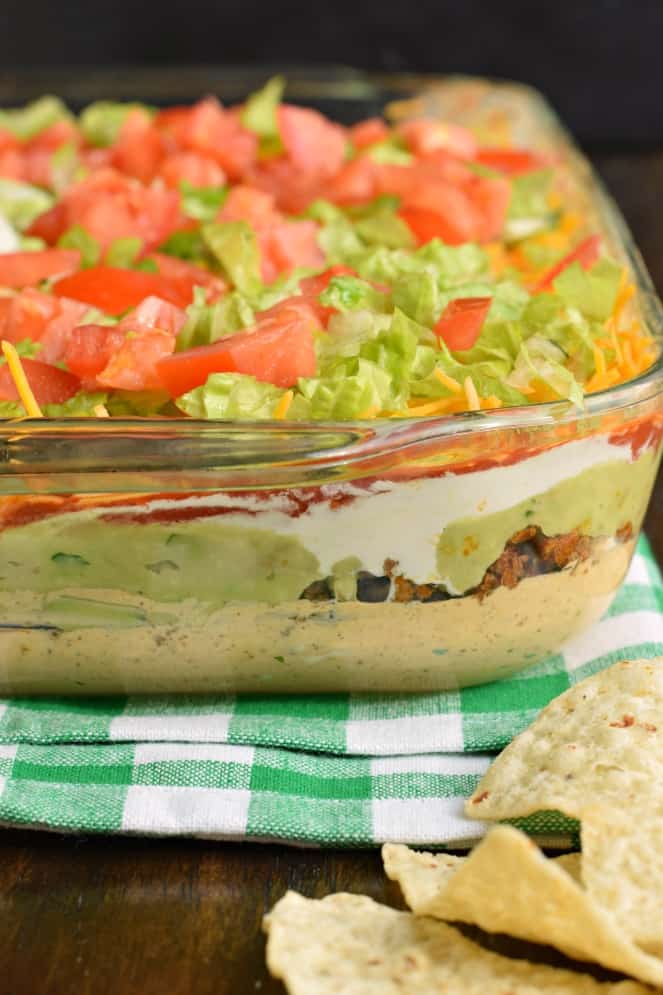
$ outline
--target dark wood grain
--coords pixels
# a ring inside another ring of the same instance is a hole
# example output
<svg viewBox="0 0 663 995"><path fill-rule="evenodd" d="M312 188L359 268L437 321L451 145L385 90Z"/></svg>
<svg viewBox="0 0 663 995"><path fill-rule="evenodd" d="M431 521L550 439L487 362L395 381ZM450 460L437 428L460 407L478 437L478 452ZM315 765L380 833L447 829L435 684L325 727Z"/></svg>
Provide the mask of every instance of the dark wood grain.
<svg viewBox="0 0 663 995"><path fill-rule="evenodd" d="M235 845L210 842L63 837L49 834L6 831L0 835L0 933L3 945L0 960L0 995L210 995L275 995L284 989L267 976L264 965L264 943L260 931L261 916L290 887L312 896L342 890L361 892L391 904L401 904L397 890L384 880L377 851L315 851L263 845ZM603 154L596 163L631 224L659 291L663 293L663 227L659 220L663 194L663 151L639 155ZM663 560L663 483L659 480L646 523L659 560Z"/></svg>

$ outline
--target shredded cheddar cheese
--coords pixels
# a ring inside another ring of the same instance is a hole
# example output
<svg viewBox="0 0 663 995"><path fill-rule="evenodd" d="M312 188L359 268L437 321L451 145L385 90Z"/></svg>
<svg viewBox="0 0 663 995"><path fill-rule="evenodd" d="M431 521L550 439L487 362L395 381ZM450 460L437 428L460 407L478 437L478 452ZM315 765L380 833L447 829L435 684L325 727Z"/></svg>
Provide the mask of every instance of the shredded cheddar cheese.
<svg viewBox="0 0 663 995"><path fill-rule="evenodd" d="M28 416L41 418L43 415L28 381L19 356L13 344L2 339L2 350L21 402Z"/></svg>
<svg viewBox="0 0 663 995"><path fill-rule="evenodd" d="M437 366L434 371L434 375L439 382L454 393L459 394L462 390L460 383L455 379L443 371Z"/></svg>
<svg viewBox="0 0 663 995"><path fill-rule="evenodd" d="M281 420L285 419L293 399L295 393L291 390L287 390L279 400L273 412L273 418L277 420Z"/></svg>
<svg viewBox="0 0 663 995"><path fill-rule="evenodd" d="M467 402L468 407L470 411L476 411L480 410L480 400L474 383L471 377L468 374L463 383L463 387Z"/></svg>

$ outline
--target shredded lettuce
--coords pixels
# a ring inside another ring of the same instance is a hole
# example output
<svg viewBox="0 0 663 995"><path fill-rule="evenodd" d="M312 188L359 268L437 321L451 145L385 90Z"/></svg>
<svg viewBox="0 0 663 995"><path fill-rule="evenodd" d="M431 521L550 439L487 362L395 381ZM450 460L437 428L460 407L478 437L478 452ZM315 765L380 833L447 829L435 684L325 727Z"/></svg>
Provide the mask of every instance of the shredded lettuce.
<svg viewBox="0 0 663 995"><path fill-rule="evenodd" d="M158 415L166 415L177 414L177 410L172 403L170 396L164 392L144 390L140 391L115 390L109 395L106 405L107 409L112 416L123 417L152 417Z"/></svg>
<svg viewBox="0 0 663 995"><path fill-rule="evenodd" d="M224 186L220 187L195 187L185 180L181 183L180 188L182 196L181 205L183 213L190 218L203 222L210 222L214 220L222 207L228 195L228 188Z"/></svg>
<svg viewBox="0 0 663 995"><path fill-rule="evenodd" d="M282 98L285 87L285 78L277 75L269 80L262 89L248 97L241 114L241 121L245 127L259 136L260 142L260 151L262 155L274 155L280 153L283 149L278 125L277 110Z"/></svg>
<svg viewBox="0 0 663 995"><path fill-rule="evenodd" d="M319 300L325 307L333 307L340 311L368 309L381 313L387 310L389 296L377 290L365 281L351 276L334 276L329 282L328 286L320 295Z"/></svg>
<svg viewBox="0 0 663 995"><path fill-rule="evenodd" d="M47 404L41 405L41 410L46 417L57 418L95 417L94 406L107 403L108 398L105 393L92 393L81 391L63 403L57 404ZM20 401L0 401L0 418L26 418L26 413Z"/></svg>
<svg viewBox="0 0 663 995"><path fill-rule="evenodd" d="M119 238L112 242L106 251L105 262L108 266L123 268L132 268L143 249L143 242L138 236L129 236L127 237Z"/></svg>
<svg viewBox="0 0 663 995"><path fill-rule="evenodd" d="M375 161L382 164L401 165L410 165L414 159L413 155L407 151L405 144L401 138L397 135L391 135L382 141L371 145L366 154Z"/></svg>
<svg viewBox="0 0 663 995"><path fill-rule="evenodd" d="M255 233L246 221L210 222L202 227L202 236L207 246L237 289L242 293L250 295L259 293L262 285L260 263L260 253Z"/></svg>
<svg viewBox="0 0 663 995"><path fill-rule="evenodd" d="M524 388L539 380L546 384L559 398L568 399L581 409L585 403L582 388L574 376L563 364L565 354L557 345L541 335L535 334L522 343L512 372L508 378L509 385L518 388Z"/></svg>
<svg viewBox="0 0 663 995"><path fill-rule="evenodd" d="M21 238L15 229L7 219L0 213L0 254L7 253L12 253L21 250Z"/></svg>
<svg viewBox="0 0 663 995"><path fill-rule="evenodd" d="M99 243L86 229L79 225L74 225L65 232L60 238L57 243L59 247L69 249L75 249L81 252L81 267L86 268L93 267L99 263L101 256L101 247Z"/></svg>
<svg viewBox="0 0 663 995"><path fill-rule="evenodd" d="M0 110L0 128L4 128L10 131L20 139L25 141L34 137L47 128L61 120L72 119L72 115L61 100L53 96L44 96L35 101L20 108L5 110Z"/></svg>
<svg viewBox="0 0 663 995"><path fill-rule="evenodd" d="M602 258L586 271L577 261L566 267L553 282L554 289L567 306L574 307L587 317L604 322L613 312L619 288L622 272L621 267L611 260Z"/></svg>
<svg viewBox="0 0 663 995"><path fill-rule="evenodd" d="M187 320L177 336L176 351L182 351L198 346L211 344L221 338L248 327L254 323L255 318L253 309L244 296L235 290L211 305L206 304L205 291L201 288L194 288L194 302L187 309Z"/></svg>
<svg viewBox="0 0 663 995"><path fill-rule="evenodd" d="M0 177L0 213L15 227L20 231L24 230L40 215L51 208L55 199L48 193L41 189L26 183Z"/></svg>
<svg viewBox="0 0 663 995"><path fill-rule="evenodd" d="M106 101L99 101L89 105L84 109L79 118L79 125L86 140L92 145L99 147L108 147L114 144L126 117L133 109L140 109L148 113L152 113L151 109L141 103L121 103Z"/></svg>
<svg viewBox="0 0 663 995"><path fill-rule="evenodd" d="M203 239L199 230L185 230L176 232L168 238L169 239L158 248L160 252L188 261L200 262L205 260L210 255L207 246Z"/></svg>
<svg viewBox="0 0 663 995"><path fill-rule="evenodd" d="M194 389L178 398L175 403L179 409L194 418L217 419L270 419L278 402L283 395L283 390L271 384L258 381L252 376L234 373L216 373L209 376L205 385Z"/></svg>

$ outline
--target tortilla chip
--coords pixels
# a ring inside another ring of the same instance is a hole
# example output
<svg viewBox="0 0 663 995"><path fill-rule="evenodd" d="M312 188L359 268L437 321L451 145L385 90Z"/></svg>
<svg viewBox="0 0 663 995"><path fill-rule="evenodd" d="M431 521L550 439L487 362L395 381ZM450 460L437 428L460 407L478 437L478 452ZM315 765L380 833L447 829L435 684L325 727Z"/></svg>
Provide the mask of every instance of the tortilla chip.
<svg viewBox="0 0 663 995"><path fill-rule="evenodd" d="M505 957L486 950L443 923L391 909L360 895L338 894L314 901L290 891L266 918L268 968L273 975L284 980L290 995L459 995L647 995L648 990L636 982L599 982L583 974Z"/></svg>
<svg viewBox="0 0 663 995"><path fill-rule="evenodd" d="M557 810L573 818L580 818L589 805L600 803L619 808L636 804L638 797L649 794L653 784L663 784L663 659L624 661L579 683L552 701L540 714L531 726L517 737L496 759L465 806L466 815L473 818L502 820L526 816L543 810Z"/></svg>
<svg viewBox="0 0 663 995"><path fill-rule="evenodd" d="M608 910L601 908L557 862L548 859L526 835L513 827L499 826L494 828L469 856L450 864L448 858L416 853L403 846L387 845L382 849L386 874L399 882L408 904L417 915L474 924L491 933L503 933L526 940L555 947L573 959L594 962L651 984L663 986L663 962L638 949L622 932Z"/></svg>
<svg viewBox="0 0 663 995"><path fill-rule="evenodd" d="M598 903L608 909L625 934L643 948L659 956L663 955L663 819L660 813L619 811L602 808L589 809L584 813L582 825L582 879L589 895Z"/></svg>

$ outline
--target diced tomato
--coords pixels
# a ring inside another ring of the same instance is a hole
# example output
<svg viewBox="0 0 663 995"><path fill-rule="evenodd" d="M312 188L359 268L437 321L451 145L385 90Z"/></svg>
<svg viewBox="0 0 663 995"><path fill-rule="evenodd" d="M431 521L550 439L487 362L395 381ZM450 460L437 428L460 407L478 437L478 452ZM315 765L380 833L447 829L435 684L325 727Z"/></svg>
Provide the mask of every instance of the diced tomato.
<svg viewBox="0 0 663 995"><path fill-rule="evenodd" d="M55 207L37 218L28 230L28 234L35 235L53 244L71 225L80 224L106 249L116 239L134 236L140 237L147 251L161 244L174 232L183 227L184 221L180 211L180 197L178 192L156 185L145 187L137 181L111 169L101 169L69 188Z"/></svg>
<svg viewBox="0 0 663 995"><path fill-rule="evenodd" d="M555 279L559 276L561 272L574 262L579 262L583 269L587 270L597 262L600 255L601 240L599 235L592 235L582 241L569 253L546 273L533 289L534 293L550 289Z"/></svg>
<svg viewBox="0 0 663 995"><path fill-rule="evenodd" d="M80 387L80 379L71 373L45 363L27 358L22 358L21 363L29 384L39 404L62 403L77 393ZM0 400L19 400L19 395L6 362L0 368Z"/></svg>
<svg viewBox="0 0 663 995"><path fill-rule="evenodd" d="M63 359L69 339L74 328L78 326L89 309L87 304L65 298L50 297L55 304L55 312L48 321L39 339L40 349L38 355L39 359L48 363L56 363Z"/></svg>
<svg viewBox="0 0 663 995"><path fill-rule="evenodd" d="M118 351L125 339L126 331L116 326L105 326L90 324L79 326L72 330L65 350L64 359L69 369L81 379L84 388L94 390L99 386L96 377L106 366L114 353Z"/></svg>
<svg viewBox="0 0 663 995"><path fill-rule="evenodd" d="M511 188L509 183L506 179L474 176L468 183L465 188L473 203L480 213L481 219L475 230L474 238L481 242L489 241L498 237L501 233L505 222L511 195Z"/></svg>
<svg viewBox="0 0 663 995"><path fill-rule="evenodd" d="M452 351L471 349L479 336L491 303L491 297L475 297L473 298L459 298L451 301L444 310L434 329L435 334L445 342Z"/></svg>
<svg viewBox="0 0 663 995"><path fill-rule="evenodd" d="M286 274L298 267L318 269L324 265L325 258L317 242L318 226L314 221L304 220L300 221L285 221L258 233L258 243L260 248L262 277L265 283L271 283L279 274Z"/></svg>
<svg viewBox="0 0 663 995"><path fill-rule="evenodd" d="M360 122L349 129L349 136L351 141L355 148L362 149L378 143L388 138L390 133L388 126L381 118L373 117Z"/></svg>
<svg viewBox="0 0 663 995"><path fill-rule="evenodd" d="M71 142L78 145L80 141L80 134L76 125L72 120L61 119L40 132L31 139L25 143L23 147L25 151L43 150L53 152L66 143Z"/></svg>
<svg viewBox="0 0 663 995"><path fill-rule="evenodd" d="M59 362L63 357L67 342L72 331L79 323L89 307L81 302L56 297L28 287L20 293L6 297L0 297L0 337L16 344L27 339L40 344L39 359L47 363Z"/></svg>
<svg viewBox="0 0 663 995"><path fill-rule="evenodd" d="M5 339L14 344L18 343L26 339L38 342L46 327L48 321L55 315L57 308L57 301L51 295L29 288L20 293L0 297L0 338Z"/></svg>
<svg viewBox="0 0 663 995"><path fill-rule="evenodd" d="M136 306L147 297L154 296L159 297L183 309L191 302L192 296L190 288L185 288L180 281L169 280L160 274L100 265L74 274L61 280L54 284L53 291L56 295L69 297L101 309L110 314L115 315Z"/></svg>
<svg viewBox="0 0 663 995"><path fill-rule="evenodd" d="M257 136L243 126L237 113L224 110L215 98L209 97L188 108L177 108L159 115L155 123L171 137L175 149L189 150L211 158L218 163L229 177L234 180L241 178L257 158L258 142Z"/></svg>
<svg viewBox="0 0 663 995"><path fill-rule="evenodd" d="M544 168L550 165L551 158L540 153L520 148L496 147L483 146L478 148L474 158L476 162L495 170L514 176Z"/></svg>
<svg viewBox="0 0 663 995"><path fill-rule="evenodd" d="M181 183L185 181L197 188L218 187L225 185L227 175L213 158L192 152L180 152L169 155L162 163L159 169L159 175L169 187L179 188Z"/></svg>
<svg viewBox="0 0 663 995"><path fill-rule="evenodd" d="M283 214L276 208L273 195L266 191L247 184L239 184L231 188L218 216L218 221L230 221L243 220L257 230L272 225L281 223L284 219Z"/></svg>
<svg viewBox="0 0 663 995"><path fill-rule="evenodd" d="M0 127L0 153L10 150L20 148L20 142L13 132L6 128Z"/></svg>
<svg viewBox="0 0 663 995"><path fill-rule="evenodd" d="M193 298L193 290L196 286L205 288L207 301L214 304L227 290L227 285L221 276L212 273L202 267L163 253L150 253L148 258L156 263L160 275L170 282L178 286L189 301Z"/></svg>
<svg viewBox="0 0 663 995"><path fill-rule="evenodd" d="M453 123L423 118L404 122L398 126L397 130L405 140L409 150L416 155L423 155L438 149L444 149L461 158L472 159L476 153L476 142L471 132L467 129Z"/></svg>
<svg viewBox="0 0 663 995"><path fill-rule="evenodd" d="M46 279L71 272L77 269L80 263L81 255L78 250L56 249L49 249L33 252L21 252L0 254L0 285L5 287L20 288L36 284Z"/></svg>
<svg viewBox="0 0 663 995"><path fill-rule="evenodd" d="M421 246L435 237L450 245L457 245L469 240L472 236L467 233L467 226L462 229L458 223L460 219L459 215L454 215L453 209L446 215L424 207L412 206L399 208L398 214L405 221Z"/></svg>
<svg viewBox="0 0 663 995"><path fill-rule="evenodd" d="M157 372L159 362L173 353L176 336L170 332L157 328L145 328L135 332L128 332L119 348L111 356L106 366L96 375L97 383L102 387L129 390L149 390L162 389L163 386Z"/></svg>
<svg viewBox="0 0 663 995"><path fill-rule="evenodd" d="M344 128L330 121L318 112L310 108L304 108L291 105L281 105L277 112L279 130L286 154L292 163L303 172L316 174L321 177L329 177L335 174L344 162L346 153L346 133Z"/></svg>
<svg viewBox="0 0 663 995"><path fill-rule="evenodd" d="M25 179L25 169L24 158L18 149L8 148L4 150L0 149L0 177L21 181Z"/></svg>
<svg viewBox="0 0 663 995"><path fill-rule="evenodd" d="M112 165L117 169L148 184L156 176L165 154L164 142L160 133L153 123L149 114L138 107L130 110L123 122L116 142L113 148Z"/></svg>
<svg viewBox="0 0 663 995"><path fill-rule="evenodd" d="M262 314L254 327L218 341L209 346L200 347L172 355L158 363L158 372L164 386L174 398L205 383L209 375L216 372L235 372L253 375L259 380L283 387L292 387L300 377L313 376L316 366L313 331L319 323L314 312L306 302L296 298L290 298Z"/></svg>
<svg viewBox="0 0 663 995"><path fill-rule="evenodd" d="M341 205L363 203L373 200L379 193L385 191L380 189L380 166L370 156L360 155L343 166L327 184L324 189L324 198Z"/></svg>
<svg viewBox="0 0 663 995"><path fill-rule="evenodd" d="M174 336L178 334L186 321L186 313L172 304L155 296L145 298L134 310L125 315L117 327L123 330L134 331L158 328Z"/></svg>

